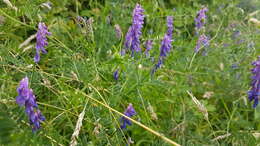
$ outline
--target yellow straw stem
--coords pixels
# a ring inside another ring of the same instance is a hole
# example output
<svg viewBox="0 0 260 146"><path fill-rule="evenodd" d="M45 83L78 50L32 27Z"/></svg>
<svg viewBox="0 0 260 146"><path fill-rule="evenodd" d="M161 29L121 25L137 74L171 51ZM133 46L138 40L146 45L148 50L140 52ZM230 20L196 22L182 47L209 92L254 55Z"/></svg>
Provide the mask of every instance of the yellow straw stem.
<svg viewBox="0 0 260 146"><path fill-rule="evenodd" d="M105 104L92 97L85 94L84 92L80 91L82 94L92 100L108 109L120 115L141 127L155 135L159 137L165 141L171 144L176 146L180 146L179 144L166 137L162 134L157 132L150 128L135 120L127 116L120 112Z"/></svg>

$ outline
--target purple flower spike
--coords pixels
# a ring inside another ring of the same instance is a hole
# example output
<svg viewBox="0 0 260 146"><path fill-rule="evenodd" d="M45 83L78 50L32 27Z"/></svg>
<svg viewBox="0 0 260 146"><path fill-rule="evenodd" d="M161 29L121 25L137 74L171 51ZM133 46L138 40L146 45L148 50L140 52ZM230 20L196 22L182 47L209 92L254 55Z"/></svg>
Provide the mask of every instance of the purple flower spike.
<svg viewBox="0 0 260 146"><path fill-rule="evenodd" d="M151 74L153 75L158 68L160 68L163 63L163 58L161 56L158 60L158 61L154 68L152 69Z"/></svg>
<svg viewBox="0 0 260 146"><path fill-rule="evenodd" d="M258 56L258 60L253 62L252 64L254 67L251 71L253 75L251 78L251 89L252 90L248 91L248 95L249 101L255 100L254 101L253 107L256 108L257 104L258 105L260 94L260 56Z"/></svg>
<svg viewBox="0 0 260 146"><path fill-rule="evenodd" d="M203 8L200 10L199 10L195 19L195 25L197 30L200 30L205 24L206 19L207 17L205 13L208 11L208 8L205 7Z"/></svg>
<svg viewBox="0 0 260 146"><path fill-rule="evenodd" d="M121 55L125 55L125 50L130 48L131 47L132 37L132 26L130 26L126 35L124 45L124 49L121 51Z"/></svg>
<svg viewBox="0 0 260 146"><path fill-rule="evenodd" d="M117 69L113 74L114 80L116 80L116 82L119 78L119 70Z"/></svg>
<svg viewBox="0 0 260 146"><path fill-rule="evenodd" d="M145 17L143 13L144 13L144 9L140 6L142 5L137 4L134 10L133 9L132 21L132 25L130 26L126 35L124 46L125 46L124 49L129 49L129 47L132 53L132 57L134 52L138 52L141 51L140 44L140 37L142 33L141 30L143 26L144 21L144 17ZM124 55L123 53L120 54Z"/></svg>
<svg viewBox="0 0 260 146"><path fill-rule="evenodd" d="M161 43L160 53L160 57L166 57L167 55L168 52L169 54L171 47L172 49L172 43L171 45L172 41L171 38L167 35L165 35L164 38Z"/></svg>
<svg viewBox="0 0 260 146"><path fill-rule="evenodd" d="M152 48L153 42L152 40L147 40L145 44L146 48L145 53L148 58L149 56L149 52Z"/></svg>
<svg viewBox="0 0 260 146"><path fill-rule="evenodd" d="M117 24L113 27L115 27L116 37L119 39L121 39L122 35L122 31L119 25Z"/></svg>
<svg viewBox="0 0 260 146"><path fill-rule="evenodd" d="M48 29L46 25L42 22L41 21L38 25L38 29L36 37L36 54L34 58L34 60L37 64L40 60L40 51L44 54L48 53L47 52L44 47L48 45L47 38L46 36L48 35L52 35L51 34L49 31L48 33Z"/></svg>
<svg viewBox="0 0 260 146"><path fill-rule="evenodd" d="M168 29L166 34L165 34L164 38L161 43L160 54L160 56L157 63L153 69L152 70L151 74L153 75L158 68L160 68L163 63L164 58L165 58L170 51L172 47L172 40L173 24L173 17L171 16L167 16L167 25Z"/></svg>
<svg viewBox="0 0 260 146"><path fill-rule="evenodd" d="M204 34L200 35L200 36L198 40L195 48L194 49L194 50L197 54L201 48L204 47L208 47L209 45L209 38Z"/></svg>
<svg viewBox="0 0 260 146"><path fill-rule="evenodd" d="M124 113L124 115L128 116L127 117L131 117L137 114L133 107L131 103L130 103ZM131 121L125 118L125 117L121 117L120 122L121 122L121 126L120 124L121 129L125 129L127 125L132 125Z"/></svg>
<svg viewBox="0 0 260 146"><path fill-rule="evenodd" d="M172 48L172 40L173 24L173 17L171 16L167 16L167 25L168 29L166 34L165 34L164 38L161 43L160 53L160 57L166 57L167 53L169 53L171 48Z"/></svg>
<svg viewBox="0 0 260 146"><path fill-rule="evenodd" d="M40 110L35 110L37 111L32 110L31 112L30 110L30 117L29 115L30 119L30 124L33 125L33 130L34 132L38 130L39 128L40 130L40 121L44 121L45 119L45 117L41 114Z"/></svg>
<svg viewBox="0 0 260 146"><path fill-rule="evenodd" d="M28 100L27 98L30 91L28 85L29 87L28 78L26 77L20 81L20 84L18 88L17 89L18 95L16 99L17 104L19 104L21 106L25 105L25 101Z"/></svg>
<svg viewBox="0 0 260 146"><path fill-rule="evenodd" d="M168 31L167 29L167 34L172 40L173 26L173 17L171 16L167 16L167 23Z"/></svg>
<svg viewBox="0 0 260 146"><path fill-rule="evenodd" d="M38 108L38 106L36 102L36 98L34 94L33 95L33 90L29 88L29 82L28 77L26 77L21 80L18 88L17 89L18 95L16 98L16 102L21 106L25 106L25 111L27 115L29 118L30 123L32 126L33 132L37 131L40 127L40 121L44 121L45 120L44 116L43 116Z"/></svg>

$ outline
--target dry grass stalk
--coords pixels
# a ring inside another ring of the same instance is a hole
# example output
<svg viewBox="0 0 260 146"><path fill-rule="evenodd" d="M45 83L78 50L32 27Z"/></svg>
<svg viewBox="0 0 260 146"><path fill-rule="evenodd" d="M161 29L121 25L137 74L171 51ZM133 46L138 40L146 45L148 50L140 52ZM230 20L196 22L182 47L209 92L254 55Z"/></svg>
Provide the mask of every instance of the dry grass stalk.
<svg viewBox="0 0 260 146"><path fill-rule="evenodd" d="M257 139L259 139L260 137L260 133L256 132L252 133L252 135Z"/></svg>
<svg viewBox="0 0 260 146"><path fill-rule="evenodd" d="M75 129L74 130L74 131L71 138L70 146L76 146L77 144L77 139L79 135L80 130L82 125L82 123L85 113L86 103L83 110L80 114L79 114Z"/></svg>
<svg viewBox="0 0 260 146"><path fill-rule="evenodd" d="M51 83L47 78L43 78L43 85L47 87L51 87Z"/></svg>
<svg viewBox="0 0 260 146"><path fill-rule="evenodd" d="M171 135L174 137L175 137L179 134L184 132L185 128L185 122L182 122L180 123L170 131Z"/></svg>
<svg viewBox="0 0 260 146"><path fill-rule="evenodd" d="M44 2L46 3L42 3L40 6L43 8L48 8L46 9L51 10L52 6L51 8L52 3L50 2Z"/></svg>
<svg viewBox="0 0 260 146"><path fill-rule="evenodd" d="M258 11L255 11L249 14L250 17L257 15L258 12L259 14L260 10L256 10Z"/></svg>
<svg viewBox="0 0 260 146"><path fill-rule="evenodd" d="M147 109L150 113L151 115L151 119L154 120L158 120L157 114L155 113L153 108L149 102Z"/></svg>
<svg viewBox="0 0 260 146"><path fill-rule="evenodd" d="M34 47L34 45L30 45L26 47L23 49L23 53L24 52Z"/></svg>
<svg viewBox="0 0 260 146"><path fill-rule="evenodd" d="M249 21L250 22L257 26L260 26L260 21L258 19L254 18L250 18Z"/></svg>
<svg viewBox="0 0 260 146"><path fill-rule="evenodd" d="M94 38L94 34L93 27L94 20L91 16L86 22L86 32L87 36L91 38L92 42Z"/></svg>
<svg viewBox="0 0 260 146"><path fill-rule="evenodd" d="M75 72L71 71L72 79L78 81L79 81L77 74Z"/></svg>
<svg viewBox="0 0 260 146"><path fill-rule="evenodd" d="M129 144L129 145L134 144L134 141L130 138L132 137L128 137L128 140L127 140Z"/></svg>
<svg viewBox="0 0 260 146"><path fill-rule="evenodd" d="M17 7L13 6L11 2L8 0L3 0L3 1L7 6L16 11L18 10Z"/></svg>
<svg viewBox="0 0 260 146"><path fill-rule="evenodd" d="M101 127L102 128L101 124L97 123L93 131L94 136L95 135L99 135L100 131Z"/></svg>
<svg viewBox="0 0 260 146"><path fill-rule="evenodd" d="M170 139L166 137L162 134L158 132L157 132L150 128L135 120L129 117L118 111L106 104L102 102L100 102L100 101L81 91L79 91L80 93L92 101L96 103L96 105L100 105L115 113L116 113L121 116L129 120L135 124L136 124L144 129L149 132L155 135L156 136L157 136L166 142L167 142L172 145L179 146L180 146L179 144Z"/></svg>
<svg viewBox="0 0 260 146"><path fill-rule="evenodd" d="M211 91L208 91L204 93L203 98L204 98L208 99L212 97L211 96L215 93Z"/></svg>
<svg viewBox="0 0 260 146"><path fill-rule="evenodd" d="M21 48L29 44L31 41L32 40L36 37L36 34L34 34L32 35L26 39L23 43L20 44L18 48L20 49ZM24 50L25 52L25 49Z"/></svg>
<svg viewBox="0 0 260 146"><path fill-rule="evenodd" d="M215 137L217 138L212 139L212 141L215 141L226 138L227 137L231 136L231 134L229 133L222 135Z"/></svg>
<svg viewBox="0 0 260 146"><path fill-rule="evenodd" d="M202 112L206 120L208 120L208 113L206 107L201 103L200 102L193 94L188 91L186 92L189 94L193 101L196 105L200 112Z"/></svg>
<svg viewBox="0 0 260 146"><path fill-rule="evenodd" d="M219 66L221 71L225 70L224 69L224 64L222 63L221 62Z"/></svg>
<svg viewBox="0 0 260 146"><path fill-rule="evenodd" d="M100 117L97 121L96 120L94 124L95 126L95 127L93 131L94 136L95 135L99 135L100 131L100 130L102 127L103 126L99 123Z"/></svg>
<svg viewBox="0 0 260 146"><path fill-rule="evenodd" d="M3 25L5 22L5 17L0 15L0 25ZM3 34L3 32L0 32L0 34Z"/></svg>

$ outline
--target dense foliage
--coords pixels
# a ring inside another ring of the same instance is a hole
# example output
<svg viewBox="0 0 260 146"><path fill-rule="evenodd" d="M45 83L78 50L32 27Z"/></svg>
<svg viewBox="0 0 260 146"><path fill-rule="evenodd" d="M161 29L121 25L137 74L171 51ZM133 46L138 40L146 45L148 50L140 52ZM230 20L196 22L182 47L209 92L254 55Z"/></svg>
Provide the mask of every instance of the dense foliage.
<svg viewBox="0 0 260 146"><path fill-rule="evenodd" d="M69 145L79 117L80 113L85 112L77 139L78 145L123 145L132 143L136 145L170 145L163 137L166 137L181 145L256 145L260 143L260 106L253 107L253 102L248 101L248 92L251 88L251 69L255 68L251 63L257 60L260 53L260 2L256 0L158 0L142 0L138 1L124 0L74 0L52 0L48 2L41 0L10 0L12 7L0 0L0 145ZM38 131L33 132L24 107L20 106L16 103L17 89L21 80L27 76L29 80L29 88L33 90L38 107L45 118ZM132 54L126 51L125 55L120 54L124 46L126 33L132 24L132 12L138 2L144 10L144 22L140 32L136 32L140 43L140 50ZM39 22L44 22L50 33L47 37L48 45L43 45L48 52L40 55L39 63L34 62L36 38ZM173 31L170 49L164 57L160 58L161 45L167 31L167 16L173 16ZM203 27L199 32L195 25L195 20L198 11L207 7L206 17L203 21ZM131 122L112 110L127 114L127 106L132 106L131 118L145 125L146 129L135 123ZM199 34L207 38L206 45L195 51ZM123 129L119 128L122 120L126 120L127 127ZM162 138L153 134L149 129L162 133ZM148 54L146 45L148 40L152 45ZM31 37L31 41L23 43L27 39ZM93 99L100 101L103 105Z"/></svg>

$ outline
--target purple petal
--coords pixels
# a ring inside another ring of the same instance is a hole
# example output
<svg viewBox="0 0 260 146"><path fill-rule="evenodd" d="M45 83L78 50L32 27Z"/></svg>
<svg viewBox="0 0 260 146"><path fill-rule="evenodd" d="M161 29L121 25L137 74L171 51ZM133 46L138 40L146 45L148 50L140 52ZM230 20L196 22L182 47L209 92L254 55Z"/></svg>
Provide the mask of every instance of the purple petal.
<svg viewBox="0 0 260 146"><path fill-rule="evenodd" d="M254 61L252 64L254 67L251 71L253 75L251 78L251 89L252 90L248 91L248 95L249 101L254 101L253 107L255 108L258 104L260 96L260 56L259 56L257 61Z"/></svg>
<svg viewBox="0 0 260 146"><path fill-rule="evenodd" d="M113 76L115 81L116 80L117 81L119 77L119 70L117 69L114 73Z"/></svg>
<svg viewBox="0 0 260 146"><path fill-rule="evenodd" d="M40 61L40 55L38 50L36 50L36 53L34 58L34 62L37 63Z"/></svg>
<svg viewBox="0 0 260 146"><path fill-rule="evenodd" d="M43 54L47 54L47 52L45 48L42 48L41 51Z"/></svg>
<svg viewBox="0 0 260 146"><path fill-rule="evenodd" d="M131 103L130 103L124 113L124 115L128 116L127 117L131 117L137 114L136 113L136 112L133 107ZM119 126L123 129L126 128L126 125L132 125L131 121L125 118L125 117L121 117L120 119L121 125Z"/></svg>
<svg viewBox="0 0 260 146"><path fill-rule="evenodd" d="M16 99L16 103L20 105L21 106L23 106L25 104L25 100L23 96L17 96Z"/></svg>
<svg viewBox="0 0 260 146"><path fill-rule="evenodd" d="M167 16L167 28L168 26L167 34L170 38L171 39L172 38L173 28L173 17L171 16Z"/></svg>
<svg viewBox="0 0 260 146"><path fill-rule="evenodd" d="M36 37L36 54L34 58L34 60L37 64L40 60L40 51L44 54L48 53L47 52L45 49L45 46L49 45L48 44L47 39L47 35L52 35L50 34L52 33L48 32L48 28L47 27L44 23L40 22L38 25L38 29Z"/></svg>

